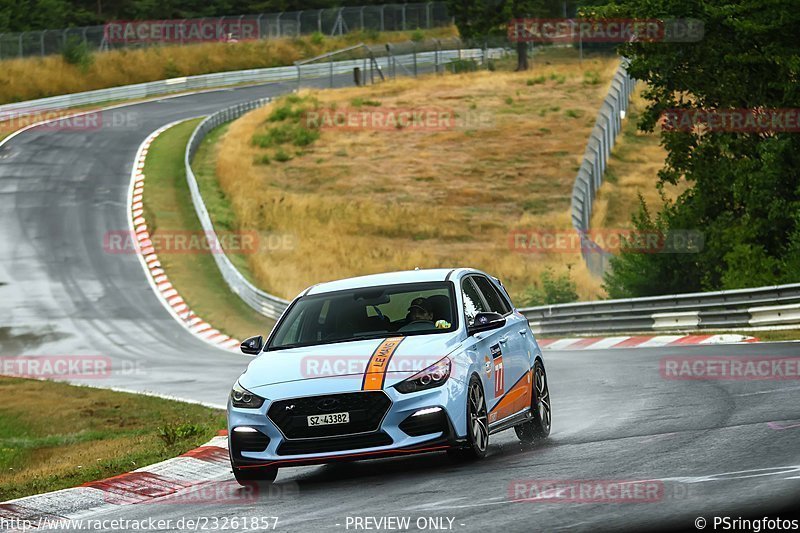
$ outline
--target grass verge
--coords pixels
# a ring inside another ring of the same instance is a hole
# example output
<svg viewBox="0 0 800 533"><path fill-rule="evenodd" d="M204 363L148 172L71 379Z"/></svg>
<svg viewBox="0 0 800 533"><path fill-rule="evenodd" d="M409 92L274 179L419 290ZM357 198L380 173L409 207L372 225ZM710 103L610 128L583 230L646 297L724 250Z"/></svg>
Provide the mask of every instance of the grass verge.
<svg viewBox="0 0 800 533"><path fill-rule="evenodd" d="M160 261L171 283L194 312L225 334L239 339L258 334L266 334L273 325L273 321L256 313L228 288L218 269L211 253L195 248L170 246L176 236L189 235L195 238L204 238L201 225L195 213L185 175L183 155L189 138L200 119L182 122L162 133L151 145L146 158L144 172L146 176L143 199L146 220ZM208 207L215 213L221 213L226 199L207 187L201 178L201 189ZM216 157L213 144L206 142L197 155L198 167L205 168ZM236 265L245 262L239 255L228 255ZM235 232L235 226L215 227L221 234L223 229Z"/></svg>
<svg viewBox="0 0 800 533"><path fill-rule="evenodd" d="M0 381L0 453L0 501L71 487L116 475L176 456L205 443L225 426L225 412L197 405L145 396L70 385L62 383L2 377ZM42 409L43 405L59 407L55 409Z"/></svg>

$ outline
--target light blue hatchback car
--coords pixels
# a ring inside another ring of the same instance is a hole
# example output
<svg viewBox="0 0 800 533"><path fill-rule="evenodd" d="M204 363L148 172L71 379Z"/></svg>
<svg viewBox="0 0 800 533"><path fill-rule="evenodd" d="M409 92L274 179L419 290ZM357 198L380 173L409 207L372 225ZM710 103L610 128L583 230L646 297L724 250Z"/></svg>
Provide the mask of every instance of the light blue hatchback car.
<svg viewBox="0 0 800 533"><path fill-rule="evenodd" d="M234 474L239 483L273 482L280 467L284 467L442 451L464 460L484 457L491 434L513 428L525 444L547 437L551 426L550 398L542 353L524 316L515 309L500 281L472 268L405 271L365 276L315 285L301 293L286 309L266 341L260 336L247 339L240 347L244 353L256 356L234 386L228 402L229 451Z"/></svg>

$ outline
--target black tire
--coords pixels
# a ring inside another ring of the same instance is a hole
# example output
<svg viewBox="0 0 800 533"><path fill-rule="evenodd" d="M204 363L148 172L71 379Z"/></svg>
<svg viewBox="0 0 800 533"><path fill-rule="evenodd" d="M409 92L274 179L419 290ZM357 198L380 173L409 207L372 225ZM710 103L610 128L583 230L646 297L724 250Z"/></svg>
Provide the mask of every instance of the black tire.
<svg viewBox="0 0 800 533"><path fill-rule="evenodd" d="M489 441L488 416L483 388L480 380L477 376L473 375L469 382L466 405L467 427L467 443L464 447L448 450L448 454L456 460L473 460L480 459L486 456Z"/></svg>
<svg viewBox="0 0 800 533"><path fill-rule="evenodd" d="M525 422L514 427L514 429L519 439L526 444L532 444L549 436L552 422L552 413L548 386L545 369L540 360L538 360L534 363L531 398L531 418Z"/></svg>
<svg viewBox="0 0 800 533"><path fill-rule="evenodd" d="M233 474L237 482L242 486L263 485L265 486L270 485L275 481L278 471L278 467L267 467L247 468L241 469L234 467L232 467Z"/></svg>

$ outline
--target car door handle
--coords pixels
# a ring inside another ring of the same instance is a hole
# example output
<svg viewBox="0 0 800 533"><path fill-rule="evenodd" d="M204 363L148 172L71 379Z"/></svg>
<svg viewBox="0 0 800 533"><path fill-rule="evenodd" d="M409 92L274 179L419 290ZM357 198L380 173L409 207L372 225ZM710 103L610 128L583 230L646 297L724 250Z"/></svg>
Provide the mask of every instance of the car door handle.
<svg viewBox="0 0 800 533"><path fill-rule="evenodd" d="M527 329L521 329L520 331L519 329L519 334L523 336L525 336L527 333Z"/></svg>
<svg viewBox="0 0 800 533"><path fill-rule="evenodd" d="M501 344L506 344L508 341L508 336L506 335L498 339Z"/></svg>

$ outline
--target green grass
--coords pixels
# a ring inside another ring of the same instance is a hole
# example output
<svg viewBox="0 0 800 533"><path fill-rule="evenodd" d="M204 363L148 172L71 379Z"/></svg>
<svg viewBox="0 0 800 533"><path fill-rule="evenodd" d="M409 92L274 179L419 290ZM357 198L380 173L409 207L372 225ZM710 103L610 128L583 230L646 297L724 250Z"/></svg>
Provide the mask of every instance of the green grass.
<svg viewBox="0 0 800 533"><path fill-rule="evenodd" d="M226 425L223 411L192 404L151 397L53 382L1 377L0 382L0 472L0 501L76 486L90 481L107 478L176 456L205 443ZM41 409L42 405L58 406L58 409ZM160 435L165 432L175 439L165 439Z"/></svg>
<svg viewBox="0 0 800 533"><path fill-rule="evenodd" d="M249 336L268 333L274 322L254 311L229 289L221 275L212 254L206 253L159 253L159 259L170 281L193 311L223 333L241 340ZM146 178L143 198L146 219L151 232L190 232L201 236L202 229L195 213L186 181L183 158L184 148L200 118L181 123L164 132L152 143L147 156L144 170ZM225 130L219 128L208 135L200 147L193 164L203 198L218 233L237 231L234 215L229 202L220 188L214 174L216 158L215 142ZM246 256L242 254L227 254L232 262L247 278L252 279L247 268ZM158 245L158 238L153 241Z"/></svg>

